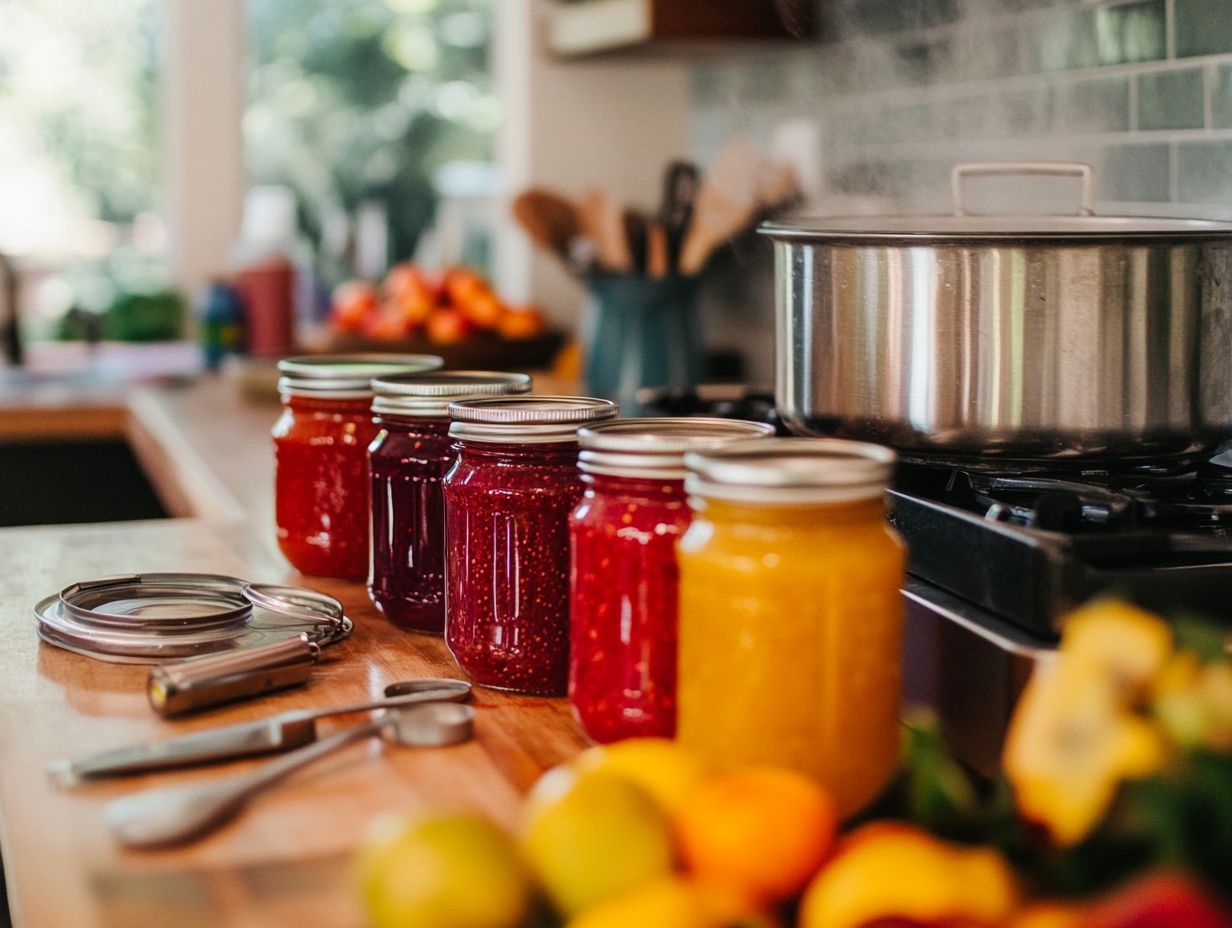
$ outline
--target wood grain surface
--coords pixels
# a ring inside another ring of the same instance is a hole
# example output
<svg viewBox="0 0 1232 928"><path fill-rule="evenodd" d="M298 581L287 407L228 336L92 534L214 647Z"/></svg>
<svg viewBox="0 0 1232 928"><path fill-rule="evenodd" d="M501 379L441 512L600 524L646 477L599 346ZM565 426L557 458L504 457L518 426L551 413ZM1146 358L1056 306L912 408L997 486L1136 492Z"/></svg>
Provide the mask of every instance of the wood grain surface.
<svg viewBox="0 0 1232 928"><path fill-rule="evenodd" d="M25 928L259 925L360 926L348 869L351 853L377 813L435 808L478 809L512 827L521 795L545 768L573 756L586 743L563 701L476 690L476 740L471 744L433 750L396 747L374 740L347 748L258 798L238 820L193 846L172 851L136 852L119 848L104 829L105 802L140 788L193 782L251 768L261 760L102 782L62 791L44 775L49 760L248 719L289 708L338 704L379 696L388 683L417 676L461 676L440 639L397 631L374 612L362 585L300 577L278 557L272 539L272 463L267 432L278 407L246 404L218 381L175 391L140 393L129 410L177 480L218 481L214 487L183 487L182 499L206 507L193 518L101 525L0 530L0 814L0 846L15 925ZM178 721L160 720L143 697L146 668L97 662L38 642L30 607L39 599L76 579L158 569L221 572L257 580L308 585L340 598L357 626L350 640L329 649L306 687ZM228 497L238 502L237 509L199 501ZM322 732L356 720L322 721Z"/></svg>

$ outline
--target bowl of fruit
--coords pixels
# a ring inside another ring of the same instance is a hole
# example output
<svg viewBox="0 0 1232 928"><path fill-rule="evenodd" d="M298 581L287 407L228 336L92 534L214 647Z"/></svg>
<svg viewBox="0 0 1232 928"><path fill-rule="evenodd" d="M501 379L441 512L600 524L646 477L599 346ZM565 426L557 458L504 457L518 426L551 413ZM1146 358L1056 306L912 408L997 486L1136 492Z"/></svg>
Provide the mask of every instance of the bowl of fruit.
<svg viewBox="0 0 1232 928"><path fill-rule="evenodd" d="M549 329L542 314L534 306L512 305L501 299L489 282L476 270L455 266L434 274L406 261L392 268L381 283L353 279L339 286L334 292L329 320L329 351L377 350L435 354L444 358L446 367L483 369L508 367L533 368L549 367L565 340L562 333Z"/></svg>

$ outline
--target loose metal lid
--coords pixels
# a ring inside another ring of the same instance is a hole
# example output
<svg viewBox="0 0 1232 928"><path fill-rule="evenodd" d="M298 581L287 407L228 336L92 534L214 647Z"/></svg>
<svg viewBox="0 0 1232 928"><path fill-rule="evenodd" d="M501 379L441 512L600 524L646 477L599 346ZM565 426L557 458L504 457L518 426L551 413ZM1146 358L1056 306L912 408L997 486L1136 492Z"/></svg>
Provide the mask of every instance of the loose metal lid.
<svg viewBox="0 0 1232 928"><path fill-rule="evenodd" d="M586 424L613 418L618 414L619 405L606 399L578 396L529 396L473 400L449 403L448 411L453 420L449 435L462 439L494 443L528 444L574 441L578 428Z"/></svg>
<svg viewBox="0 0 1232 928"><path fill-rule="evenodd" d="M34 610L40 637L52 644L98 659L118 662L147 663L253 647L307 634L309 640L323 646L348 635L352 624L336 599L309 589L258 584L222 575L182 573L151 573L115 576L75 583L37 603Z"/></svg>
<svg viewBox="0 0 1232 928"><path fill-rule="evenodd" d="M433 355L378 353L359 353L361 354L305 356L282 359L277 364L282 376L278 382L279 393L325 399L354 399L372 396L371 380L378 377L436 370L443 366L443 359Z"/></svg>
<svg viewBox="0 0 1232 928"><path fill-rule="evenodd" d="M686 452L710 450L734 441L768 437L775 433L769 424L731 419L699 417L667 417L610 421L582 428L578 433L580 447L579 466L584 473L626 477L642 477L667 480L683 480L687 472L683 463Z"/></svg>
<svg viewBox="0 0 1232 928"><path fill-rule="evenodd" d="M423 417L446 417L451 402L501 395L528 393L531 388L531 377L524 373L485 371L448 371L418 374L404 374L373 379L371 385L375 395L372 407L373 413Z"/></svg>
<svg viewBox="0 0 1232 928"><path fill-rule="evenodd" d="M772 438L734 442L712 450L687 453L684 460L687 467L686 490L699 496L745 503L791 504L840 502L876 498L883 494L891 479L896 458L895 451L879 445L835 439Z"/></svg>

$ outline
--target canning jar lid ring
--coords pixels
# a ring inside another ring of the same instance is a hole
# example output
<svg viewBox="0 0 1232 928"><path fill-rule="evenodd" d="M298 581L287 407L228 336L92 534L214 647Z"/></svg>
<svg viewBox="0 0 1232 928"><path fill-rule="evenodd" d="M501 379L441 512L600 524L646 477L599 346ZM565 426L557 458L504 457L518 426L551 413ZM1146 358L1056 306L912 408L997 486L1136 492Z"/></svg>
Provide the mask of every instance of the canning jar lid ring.
<svg viewBox="0 0 1232 928"><path fill-rule="evenodd" d="M662 417L658 418L612 420L583 428L578 432L580 448L579 467L584 473L620 477L643 477L651 479L683 480L686 474L684 458L687 451L700 451L737 441L773 435L773 427L765 423L713 417Z"/></svg>
<svg viewBox="0 0 1232 928"><path fill-rule="evenodd" d="M371 380L376 377L400 373L412 373L439 369L443 364L443 359L436 355L380 353L371 352L350 354L298 356L280 359L276 365L281 375L278 384L280 393L296 396L315 396L319 398L360 398L372 395Z"/></svg>
<svg viewBox="0 0 1232 928"><path fill-rule="evenodd" d="M529 392L532 378L527 373L483 370L449 370L408 373L376 377L371 380L371 388L378 397L452 398L479 399L486 393L496 396Z"/></svg>
<svg viewBox="0 0 1232 928"><path fill-rule="evenodd" d="M818 438L767 438L733 442L716 449L686 453L685 464L689 471L687 489L700 495L720 498L774 501L836 501L875 497L881 494L889 484L897 457L891 448L870 443Z"/></svg>
<svg viewBox="0 0 1232 928"><path fill-rule="evenodd" d="M277 388L283 401L290 397L324 400L370 400L373 395L368 380L320 382L299 381L286 377L280 377L277 383Z"/></svg>
<svg viewBox="0 0 1232 928"><path fill-rule="evenodd" d="M459 441L514 445L543 444L567 444L577 447L577 425L569 423L557 423L537 425L509 424L470 423L455 420L450 424L449 436Z"/></svg>
<svg viewBox="0 0 1232 928"><path fill-rule="evenodd" d="M449 414L456 423L503 426L518 425L578 425L613 418L619 413L619 405L610 400L584 396L536 395L523 397L509 396L449 403Z"/></svg>

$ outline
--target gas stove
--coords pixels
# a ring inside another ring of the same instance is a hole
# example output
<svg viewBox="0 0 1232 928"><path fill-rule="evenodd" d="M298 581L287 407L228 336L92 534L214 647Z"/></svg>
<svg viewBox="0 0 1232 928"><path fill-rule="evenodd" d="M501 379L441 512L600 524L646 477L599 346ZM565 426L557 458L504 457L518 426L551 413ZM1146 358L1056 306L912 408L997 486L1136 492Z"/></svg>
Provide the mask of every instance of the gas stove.
<svg viewBox="0 0 1232 928"><path fill-rule="evenodd" d="M891 520L908 545L908 578L903 591L906 605L906 699L934 707L956 752L979 770L993 770L1012 705L1036 662L1047 657L1056 641L1059 620L1071 609L1101 593L1117 594L1164 613L1193 612L1232 623L1232 453L1226 452L1178 461L1082 464L1069 466L950 461L902 464L891 493Z"/></svg>

